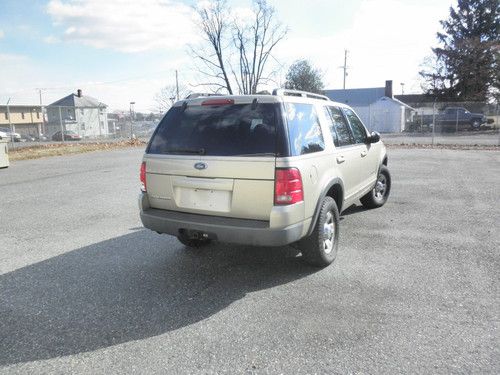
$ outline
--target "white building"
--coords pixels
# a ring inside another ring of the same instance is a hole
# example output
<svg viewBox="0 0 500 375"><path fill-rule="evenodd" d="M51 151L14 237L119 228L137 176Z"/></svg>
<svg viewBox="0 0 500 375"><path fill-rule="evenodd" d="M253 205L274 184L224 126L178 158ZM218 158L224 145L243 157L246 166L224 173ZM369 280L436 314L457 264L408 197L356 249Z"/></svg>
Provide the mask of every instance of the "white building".
<svg viewBox="0 0 500 375"><path fill-rule="evenodd" d="M407 125L411 120L414 109L408 105L393 97L392 81L386 81L386 87L337 90L325 90L325 95L334 101L344 103L352 107L359 116L369 131L377 131L383 133L388 133L401 132L407 129Z"/></svg>
<svg viewBox="0 0 500 375"><path fill-rule="evenodd" d="M83 137L91 138L102 137L107 137L109 134L107 114L107 106L96 99L89 96L82 95L82 90L78 89L76 94L73 93L47 106L47 117L48 123L46 132L50 136L63 129L73 131Z"/></svg>

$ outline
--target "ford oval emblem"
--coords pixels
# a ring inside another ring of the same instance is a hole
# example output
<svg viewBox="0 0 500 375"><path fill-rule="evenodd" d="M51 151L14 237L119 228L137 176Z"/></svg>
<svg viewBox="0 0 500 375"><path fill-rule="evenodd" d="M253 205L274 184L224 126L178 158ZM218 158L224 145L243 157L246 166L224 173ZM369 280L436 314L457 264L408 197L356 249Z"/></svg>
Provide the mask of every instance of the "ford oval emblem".
<svg viewBox="0 0 500 375"><path fill-rule="evenodd" d="M194 164L194 167L198 170L203 170L208 168L208 165L207 164L202 162L197 162L199 163Z"/></svg>

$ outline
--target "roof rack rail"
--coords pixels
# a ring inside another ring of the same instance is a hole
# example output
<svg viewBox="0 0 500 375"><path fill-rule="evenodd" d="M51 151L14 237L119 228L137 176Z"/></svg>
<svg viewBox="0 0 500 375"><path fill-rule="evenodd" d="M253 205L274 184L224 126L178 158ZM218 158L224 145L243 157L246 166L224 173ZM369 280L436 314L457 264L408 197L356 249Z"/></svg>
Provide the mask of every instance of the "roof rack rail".
<svg viewBox="0 0 500 375"><path fill-rule="evenodd" d="M225 94L211 93L191 93L184 99L192 99L202 97L218 96L222 96Z"/></svg>
<svg viewBox="0 0 500 375"><path fill-rule="evenodd" d="M302 97L318 99L325 100L330 100L327 96L304 91L288 89L284 89L280 88L281 89L274 89L272 94L275 96L298 96Z"/></svg>

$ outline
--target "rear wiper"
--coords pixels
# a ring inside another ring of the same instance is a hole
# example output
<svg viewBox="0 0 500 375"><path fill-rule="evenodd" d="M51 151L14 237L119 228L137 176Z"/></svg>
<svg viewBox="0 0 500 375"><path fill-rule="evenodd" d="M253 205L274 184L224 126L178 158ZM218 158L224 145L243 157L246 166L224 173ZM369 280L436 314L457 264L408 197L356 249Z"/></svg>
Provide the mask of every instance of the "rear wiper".
<svg viewBox="0 0 500 375"><path fill-rule="evenodd" d="M195 149L197 148L171 148L166 150L167 153L176 153L191 154L195 154L204 155L206 152L207 151L203 148Z"/></svg>

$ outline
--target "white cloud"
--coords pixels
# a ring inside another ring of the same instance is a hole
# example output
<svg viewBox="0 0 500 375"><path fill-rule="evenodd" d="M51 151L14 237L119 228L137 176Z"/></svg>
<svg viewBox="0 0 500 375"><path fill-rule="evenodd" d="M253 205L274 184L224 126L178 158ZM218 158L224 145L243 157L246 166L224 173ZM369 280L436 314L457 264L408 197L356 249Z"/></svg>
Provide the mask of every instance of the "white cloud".
<svg viewBox="0 0 500 375"><path fill-rule="evenodd" d="M60 42L60 39L58 37L51 35L50 35L43 38L43 42L49 44L55 44Z"/></svg>
<svg viewBox="0 0 500 375"><path fill-rule="evenodd" d="M61 26L64 30L61 37L64 41L78 42L97 48L107 48L130 53L146 51L161 48L178 48L197 39L193 21L194 13L190 7L176 1L166 0L145 0L139 1L117 0L110 1L90 0L76 0L72 1L52 0L47 4L47 13L52 17L55 26Z"/></svg>
<svg viewBox="0 0 500 375"><path fill-rule="evenodd" d="M0 39L2 39L5 35L3 31L3 30L0 29Z"/></svg>

